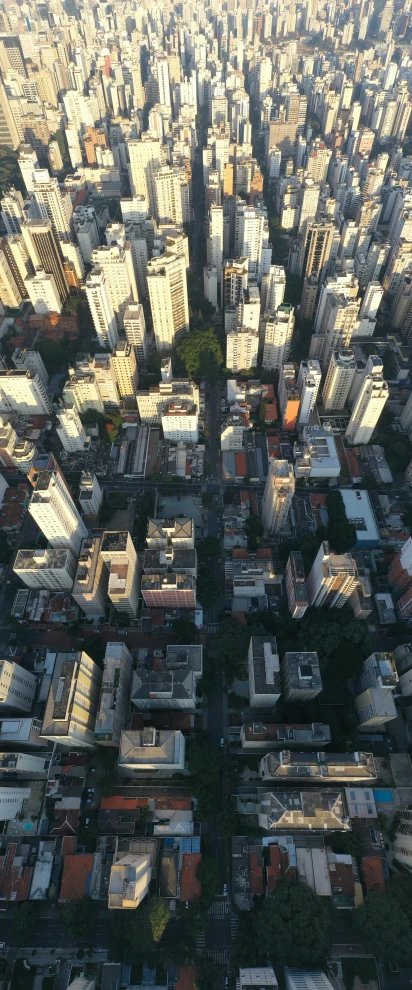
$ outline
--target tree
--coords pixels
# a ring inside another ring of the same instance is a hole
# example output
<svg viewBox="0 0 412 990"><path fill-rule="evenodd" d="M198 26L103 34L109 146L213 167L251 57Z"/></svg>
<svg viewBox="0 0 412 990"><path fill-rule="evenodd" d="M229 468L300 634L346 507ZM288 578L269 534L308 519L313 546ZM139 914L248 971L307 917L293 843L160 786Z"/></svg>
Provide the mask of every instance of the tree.
<svg viewBox="0 0 412 990"><path fill-rule="evenodd" d="M219 591L219 586L215 577L209 573L205 565L201 565L198 572L197 587L197 592L201 605L205 608L212 606L216 601Z"/></svg>
<svg viewBox="0 0 412 990"><path fill-rule="evenodd" d="M361 936L368 945L375 956L383 962L397 961L401 964L407 964L411 962L412 956L412 929L407 915L399 902L395 897L376 891L372 891L366 896L364 905L358 908L355 914L356 923Z"/></svg>
<svg viewBox="0 0 412 990"><path fill-rule="evenodd" d="M12 936L13 942L17 945L23 946L30 943L30 939L33 932L35 921L35 910L33 905L25 900L18 908L13 917L12 924Z"/></svg>
<svg viewBox="0 0 412 990"><path fill-rule="evenodd" d="M75 939L87 938L94 919L96 904L89 896L82 899L65 903L62 910L62 919L71 937Z"/></svg>
<svg viewBox="0 0 412 990"><path fill-rule="evenodd" d="M329 833L325 838L325 843L331 846L334 852L346 854L360 859L364 854L364 840L360 831L356 829L350 832L337 832Z"/></svg>
<svg viewBox="0 0 412 990"><path fill-rule="evenodd" d="M217 963L210 959L201 959L197 965L197 973L194 990L216 990L220 983L220 977L221 969Z"/></svg>
<svg viewBox="0 0 412 990"><path fill-rule="evenodd" d="M327 494L326 500L328 516L328 538L331 550L337 554L341 554L350 551L353 547L356 541L356 532L355 528L348 520L346 514L342 494L338 491L332 491Z"/></svg>
<svg viewBox="0 0 412 990"><path fill-rule="evenodd" d="M50 338L43 338L36 346L36 347L42 358L49 375L52 375L63 368L67 360L67 353L61 343Z"/></svg>
<svg viewBox="0 0 412 990"><path fill-rule="evenodd" d="M276 885L273 892L264 902L254 921L255 930L263 951L282 960L283 964L302 967L321 964L328 957L331 916L321 897L316 894L307 886L296 880L284 878Z"/></svg>
<svg viewBox="0 0 412 990"><path fill-rule="evenodd" d="M203 507L208 508L213 503L213 499L214 497L212 492L203 492L202 495L202 503Z"/></svg>
<svg viewBox="0 0 412 990"><path fill-rule="evenodd" d="M148 913L153 939L156 944L159 943L170 919L170 909L168 904L164 899L158 898L150 898L148 906Z"/></svg>
<svg viewBox="0 0 412 990"><path fill-rule="evenodd" d="M224 363L223 352L216 331L212 328L206 329L197 329L181 339L176 348L176 353L185 366L187 374L193 377L203 377L214 378L218 377L220 369Z"/></svg>
<svg viewBox="0 0 412 990"><path fill-rule="evenodd" d="M215 818L218 810L220 794L219 788L220 782L220 748L205 740L194 743L190 743L188 747L188 768L192 776L188 781L191 793L196 800L196 816L200 821Z"/></svg>
<svg viewBox="0 0 412 990"><path fill-rule="evenodd" d="M221 551L221 545L219 539L213 536L209 536L199 541L197 548L198 561L201 563L205 563L211 559L209 558L219 558Z"/></svg>
<svg viewBox="0 0 412 990"><path fill-rule="evenodd" d="M412 926L412 874L401 873L403 874L393 874L389 885L387 891L390 897L394 899L403 910L407 917L411 926Z"/></svg>
<svg viewBox="0 0 412 990"><path fill-rule="evenodd" d="M8 564L10 560L11 552L9 544L6 536L3 530L0 528L0 564L4 565Z"/></svg>
<svg viewBox="0 0 412 990"><path fill-rule="evenodd" d="M201 862L198 867L196 875L202 886L202 892L206 898L212 899L218 892L220 879L220 871L216 860L212 855L204 854Z"/></svg>
<svg viewBox="0 0 412 990"><path fill-rule="evenodd" d="M183 618L176 619L173 623L173 634L175 639L178 644L189 645L196 643L197 637L197 628L194 622L186 618L182 617Z"/></svg>
<svg viewBox="0 0 412 990"><path fill-rule="evenodd" d="M248 548L253 551L258 549L261 544L264 533L264 528L259 517L251 515L246 521L245 528L247 533L248 543Z"/></svg>

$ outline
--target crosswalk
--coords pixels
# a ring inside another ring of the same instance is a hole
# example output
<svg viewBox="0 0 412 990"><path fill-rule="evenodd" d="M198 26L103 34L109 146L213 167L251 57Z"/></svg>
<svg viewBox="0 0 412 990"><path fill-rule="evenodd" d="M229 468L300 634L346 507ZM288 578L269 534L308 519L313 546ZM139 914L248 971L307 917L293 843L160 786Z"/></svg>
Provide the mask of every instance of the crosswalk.
<svg viewBox="0 0 412 990"><path fill-rule="evenodd" d="M205 954L209 958L214 959L212 960L218 964L227 965L229 957L228 949L222 949L216 948L214 949L207 949Z"/></svg>
<svg viewBox="0 0 412 990"><path fill-rule="evenodd" d="M200 950L204 949L206 940L206 935L204 931L196 936L196 949Z"/></svg>
<svg viewBox="0 0 412 990"><path fill-rule="evenodd" d="M232 914L230 923L231 933L231 941L233 942L236 940L238 932L239 926L239 918L233 915Z"/></svg>
<svg viewBox="0 0 412 990"><path fill-rule="evenodd" d="M221 915L225 915L229 914L229 903L225 900L219 900L215 899L212 904L208 911L209 915L217 916Z"/></svg>
<svg viewBox="0 0 412 990"><path fill-rule="evenodd" d="M208 633L213 634L217 633L219 628L219 624L217 623L208 623L207 627Z"/></svg>

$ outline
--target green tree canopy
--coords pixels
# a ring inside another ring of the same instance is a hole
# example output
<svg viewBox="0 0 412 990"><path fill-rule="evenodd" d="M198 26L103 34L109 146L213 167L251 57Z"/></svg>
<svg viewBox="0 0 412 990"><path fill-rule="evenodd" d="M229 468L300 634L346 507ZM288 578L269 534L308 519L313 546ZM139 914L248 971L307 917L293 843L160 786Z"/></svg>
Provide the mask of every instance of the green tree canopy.
<svg viewBox="0 0 412 990"><path fill-rule="evenodd" d="M153 939L156 944L159 943L170 919L170 909L168 904L163 898L153 898L155 897L149 899L148 910L149 920L152 932Z"/></svg>
<svg viewBox="0 0 412 990"><path fill-rule="evenodd" d="M407 964L411 962L412 956L412 928L407 915L397 899L384 893L372 891L366 896L364 905L358 908L355 914L356 921L360 934L376 957L383 962L396 961L401 964Z"/></svg>
<svg viewBox="0 0 412 990"><path fill-rule="evenodd" d="M207 820L216 816L219 804L220 792L220 751L218 747L205 739L195 743L190 741L188 748L188 768L192 776L187 782L191 793L196 800L196 817L200 820Z"/></svg>
<svg viewBox="0 0 412 990"><path fill-rule="evenodd" d="M29 940L33 932L35 921L35 910L32 903L26 901L21 903L13 917L12 924L12 938L14 943L21 946L31 944Z"/></svg>
<svg viewBox="0 0 412 990"><path fill-rule="evenodd" d="M220 556L221 550L221 545L218 538L210 535L198 542L197 550L198 561L201 563L206 562L211 558L216 558Z"/></svg>
<svg viewBox="0 0 412 990"><path fill-rule="evenodd" d="M210 378L217 377L220 369L224 363L223 352L216 332L213 328L193 330L180 340L176 348L177 355L184 363L187 374L193 377L201 376Z"/></svg>
<svg viewBox="0 0 412 990"><path fill-rule="evenodd" d="M201 959L197 966L197 975L194 990L216 990L220 983L220 977L221 969L217 963L210 959Z"/></svg>
<svg viewBox="0 0 412 990"><path fill-rule="evenodd" d="M303 968L320 964L328 957L331 916L322 898L305 885L295 880L283 878L276 886L272 894L266 898L254 921L255 930L263 951L270 955L282 960L284 964Z"/></svg>
<svg viewBox="0 0 412 990"><path fill-rule="evenodd" d="M206 898L211 899L219 892L220 871L216 860L212 855L204 854L201 862L198 867L196 875L202 886L202 892Z"/></svg>
<svg viewBox="0 0 412 990"><path fill-rule="evenodd" d="M90 897L86 897L80 900L68 902L65 903L62 910L62 919L69 933L74 939L87 938L95 916L96 904Z"/></svg>
<svg viewBox="0 0 412 990"><path fill-rule="evenodd" d="M189 645L196 643L197 637L197 628L194 622L186 618L182 617L173 621L173 634L175 639L178 644Z"/></svg>
<svg viewBox="0 0 412 990"><path fill-rule="evenodd" d="M402 908L406 915L412 927L412 874L401 873L403 874L393 874L391 881L388 887L388 893L391 898L394 898L398 905Z"/></svg>

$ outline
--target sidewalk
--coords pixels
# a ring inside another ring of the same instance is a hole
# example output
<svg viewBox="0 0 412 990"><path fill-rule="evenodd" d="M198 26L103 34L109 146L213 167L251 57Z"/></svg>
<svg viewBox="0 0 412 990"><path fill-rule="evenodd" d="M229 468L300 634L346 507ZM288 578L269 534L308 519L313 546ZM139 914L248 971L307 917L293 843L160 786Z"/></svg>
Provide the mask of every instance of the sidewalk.
<svg viewBox="0 0 412 990"><path fill-rule="evenodd" d="M87 951L83 950L85 954L81 960L77 955L78 948L74 947L66 948L59 948L52 952L47 949L42 949L36 948L35 951L30 947L27 948L9 949L7 954L13 954L14 958L25 958L32 966L48 966L57 963L61 960L71 960L78 964L82 963L103 962L107 959L107 949L101 948L93 949L92 955Z"/></svg>

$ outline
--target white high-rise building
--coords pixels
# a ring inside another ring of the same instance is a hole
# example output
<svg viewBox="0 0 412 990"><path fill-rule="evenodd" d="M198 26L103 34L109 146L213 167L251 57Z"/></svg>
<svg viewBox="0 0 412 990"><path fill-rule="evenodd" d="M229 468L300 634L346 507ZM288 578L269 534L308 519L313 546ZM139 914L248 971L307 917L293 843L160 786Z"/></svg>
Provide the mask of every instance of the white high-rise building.
<svg viewBox="0 0 412 990"><path fill-rule="evenodd" d="M136 351L139 366L145 363L148 356L149 348L148 336L146 332L146 327L143 306L139 303L132 303L126 309L124 315L124 330L128 343L134 347Z"/></svg>
<svg viewBox="0 0 412 990"><path fill-rule="evenodd" d="M223 207L218 205L212 204L210 208L208 223L208 234L206 243L207 249L207 264L215 267L217 271L218 286L220 287L222 278L223 252Z"/></svg>
<svg viewBox="0 0 412 990"><path fill-rule="evenodd" d="M117 344L118 336L117 324L108 284L105 273L102 268L95 266L86 281L85 286L86 294L92 316L93 322L100 346L112 348Z"/></svg>
<svg viewBox="0 0 412 990"><path fill-rule="evenodd" d="M77 410L74 408L61 409L57 416L60 425L56 430L65 451L69 453L84 451L87 440L87 436Z"/></svg>
<svg viewBox="0 0 412 990"><path fill-rule="evenodd" d="M185 257L167 253L157 258L152 258L147 267L147 279L156 345L157 349L160 353L171 350L178 335L189 330L189 314Z"/></svg>
<svg viewBox="0 0 412 990"><path fill-rule="evenodd" d="M12 257L6 255L7 247L7 243L3 241L3 248L0 248L0 301L3 307L8 308L14 308L18 309L22 301L23 297L27 295L27 291L19 278L17 273L13 272L11 265L12 263Z"/></svg>
<svg viewBox="0 0 412 990"><path fill-rule="evenodd" d="M283 304L286 286L286 273L283 266L271 265L268 273L263 276L261 287L261 312L276 312L279 307Z"/></svg>
<svg viewBox="0 0 412 990"><path fill-rule="evenodd" d="M18 162L21 174L28 194L33 194L34 190L34 174L35 170L39 169L39 165L37 155L33 148L30 144L23 144L19 146L18 158Z"/></svg>
<svg viewBox="0 0 412 990"><path fill-rule="evenodd" d="M218 301L218 279L217 268L211 265L206 265L203 270L203 279L204 277L203 288L205 297L216 310L219 304Z"/></svg>
<svg viewBox="0 0 412 990"><path fill-rule="evenodd" d="M128 142L129 162L129 174L132 199L138 196L144 196L147 207L154 217L156 208L156 199L154 181L154 175L156 171L162 164L162 148L160 139L147 135L142 139L133 139Z"/></svg>
<svg viewBox="0 0 412 990"><path fill-rule="evenodd" d="M0 412L16 411L23 415L49 415L52 411L52 404L44 386L38 375L29 370L16 370L8 371L0 370Z"/></svg>
<svg viewBox="0 0 412 990"><path fill-rule="evenodd" d="M196 406L191 400L171 399L165 406L162 412L161 420L164 438L175 443L181 442L197 443L199 438L199 433L198 412Z"/></svg>
<svg viewBox="0 0 412 990"><path fill-rule="evenodd" d="M315 406L318 393L321 381L322 374L320 365L318 361L313 359L301 361L297 381L297 386L300 391L300 402L298 418L298 425L302 426L308 423L311 414Z"/></svg>
<svg viewBox="0 0 412 990"><path fill-rule="evenodd" d="M95 748L94 732L102 675L100 668L83 650L83 652L57 653L42 725L41 738L75 749L79 746L83 748Z"/></svg>
<svg viewBox="0 0 412 990"><path fill-rule="evenodd" d="M248 206L243 203L236 206L235 236L235 253L237 257L248 257L249 276L256 279L259 284L264 274L270 270L272 250L268 248L269 238L267 220L263 212L256 208Z"/></svg>
<svg viewBox="0 0 412 990"><path fill-rule="evenodd" d="M1 215L4 226L8 235L20 234L21 226L24 221L24 201L21 192L12 187L4 194L1 200Z"/></svg>
<svg viewBox="0 0 412 990"><path fill-rule="evenodd" d="M135 348L128 340L119 340L114 349L111 358L111 365L114 372L120 397L123 398L133 398L136 394L138 382L138 372Z"/></svg>
<svg viewBox="0 0 412 990"><path fill-rule="evenodd" d="M366 290L359 313L359 318L364 319L375 320L379 309L383 294L383 287L379 281L373 281L368 284Z"/></svg>
<svg viewBox="0 0 412 990"><path fill-rule="evenodd" d="M314 221L316 216L318 206L320 191L320 185L310 178L307 178L302 188L298 227L299 234L303 235L308 221Z"/></svg>
<svg viewBox="0 0 412 990"><path fill-rule="evenodd" d="M124 314L129 304L139 301L131 244L126 241L123 248L113 244L97 248L92 254L92 263L105 274L107 289L116 319L117 326L119 331L123 328Z"/></svg>
<svg viewBox="0 0 412 990"><path fill-rule="evenodd" d="M70 549L37 549L29 550L22 549L18 551L13 567L13 571L24 583L28 587L32 589L63 590L71 591L76 569L76 557Z"/></svg>
<svg viewBox="0 0 412 990"><path fill-rule="evenodd" d="M27 292L35 312L40 315L46 315L50 313L61 313L62 305L60 297L54 277L53 273L47 273L42 269L37 269L34 275L25 279L25 284Z"/></svg>
<svg viewBox="0 0 412 990"><path fill-rule="evenodd" d="M239 326L234 330L226 335L226 367L235 373L244 370L257 367L259 341L259 334L258 330L243 326Z"/></svg>
<svg viewBox="0 0 412 990"><path fill-rule="evenodd" d="M154 173L154 182L156 202L156 218L159 223L172 223L178 225L183 224L181 189L181 185L179 171L169 166L163 166Z"/></svg>
<svg viewBox="0 0 412 990"><path fill-rule="evenodd" d="M103 493L97 478L95 474L87 471L82 471L80 482L79 495L79 501L82 511L85 515L98 515L103 501Z"/></svg>
<svg viewBox="0 0 412 990"><path fill-rule="evenodd" d="M100 554L101 537L91 537L82 540L79 557L72 590L72 596L76 602L88 618L92 618L96 621L99 617L104 616L107 602L108 570L104 561Z"/></svg>
<svg viewBox="0 0 412 990"><path fill-rule="evenodd" d="M3 658L0 662L0 711L4 712L5 709L10 708L29 713L32 707L35 693L37 680L35 675L21 667L18 663Z"/></svg>
<svg viewBox="0 0 412 990"><path fill-rule="evenodd" d="M169 75L169 64L167 56L162 54L157 57L156 65L157 63L157 68L159 91L159 101L161 105L171 108L170 78Z"/></svg>
<svg viewBox="0 0 412 990"><path fill-rule="evenodd" d="M267 532L278 532L286 526L289 511L295 488L295 480L292 466L285 460L278 460L272 459L269 465L269 471L265 487L262 503L262 521Z"/></svg>
<svg viewBox="0 0 412 990"><path fill-rule="evenodd" d="M100 553L102 558L109 567L108 595L116 610L127 614L133 617L137 617L139 594L139 570L136 551L130 533L126 532L115 532L105 531L103 534Z"/></svg>
<svg viewBox="0 0 412 990"><path fill-rule="evenodd" d="M26 348L16 348L12 355L12 360L14 365L17 369L28 370L35 374L37 374L45 387L47 387L48 381L48 375L43 361L39 351Z"/></svg>
<svg viewBox="0 0 412 990"><path fill-rule="evenodd" d="M73 209L69 192L62 194L57 177L51 177L47 169L36 169L33 174L33 184L32 193L35 199L41 218L50 220L55 235L58 240L70 240L71 232L71 220Z"/></svg>
<svg viewBox="0 0 412 990"><path fill-rule="evenodd" d="M331 552L328 541L323 541L320 547L307 579L307 589L310 606L319 607L326 605L330 608L336 607L340 608L344 606L359 583L356 565L350 553L341 554L337 555Z"/></svg>
<svg viewBox="0 0 412 990"><path fill-rule="evenodd" d="M138 855L131 853L121 857L111 867L108 894L108 909L136 909L147 894L152 876L152 859L150 855Z"/></svg>
<svg viewBox="0 0 412 990"><path fill-rule="evenodd" d="M29 506L29 512L53 548L68 548L77 553L80 548L81 540L87 536L87 529L78 511L75 506L69 490L60 472L42 471L39 475Z"/></svg>
<svg viewBox="0 0 412 990"><path fill-rule="evenodd" d="M374 355L370 355L367 362L364 379L358 396L353 408L352 413L345 435L346 439L351 443L356 445L369 443L384 407L389 397L389 385L383 378L383 367L381 359Z"/></svg>
<svg viewBox="0 0 412 990"><path fill-rule="evenodd" d="M261 339L263 343L263 354L262 365L265 370L280 370L282 366L289 358L294 326L294 312L292 306L282 304L275 313L265 313L262 319L260 329Z"/></svg>
<svg viewBox="0 0 412 990"><path fill-rule="evenodd" d="M356 371L356 361L354 353L351 349L342 349L332 353L323 389L322 398L323 404L326 411L334 410L338 411L344 409L354 378Z"/></svg>

